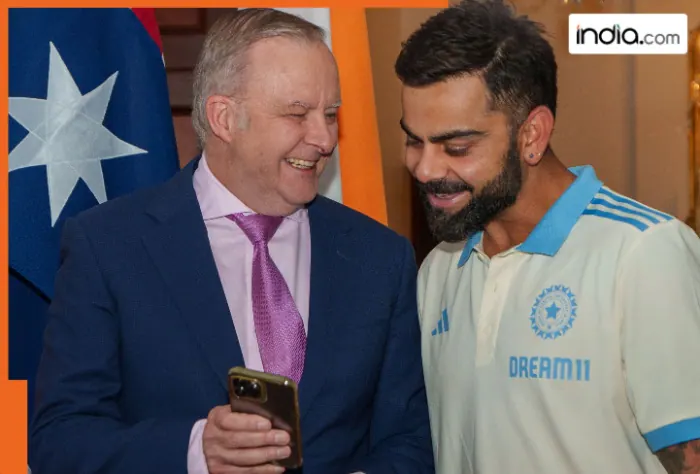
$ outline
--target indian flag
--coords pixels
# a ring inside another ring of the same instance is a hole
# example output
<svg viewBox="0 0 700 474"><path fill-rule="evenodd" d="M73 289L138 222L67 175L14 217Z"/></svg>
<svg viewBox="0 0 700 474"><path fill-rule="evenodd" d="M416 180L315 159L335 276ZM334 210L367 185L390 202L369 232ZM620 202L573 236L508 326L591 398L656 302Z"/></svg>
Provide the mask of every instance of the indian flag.
<svg viewBox="0 0 700 474"><path fill-rule="evenodd" d="M374 98L368 34L364 9L304 8L278 8L281 10L301 17L323 28L327 34L327 43L333 52L337 62L339 70L342 105L340 112L339 144L321 179L321 194L344 204L382 223L387 225L387 213L382 171L382 165Z"/></svg>

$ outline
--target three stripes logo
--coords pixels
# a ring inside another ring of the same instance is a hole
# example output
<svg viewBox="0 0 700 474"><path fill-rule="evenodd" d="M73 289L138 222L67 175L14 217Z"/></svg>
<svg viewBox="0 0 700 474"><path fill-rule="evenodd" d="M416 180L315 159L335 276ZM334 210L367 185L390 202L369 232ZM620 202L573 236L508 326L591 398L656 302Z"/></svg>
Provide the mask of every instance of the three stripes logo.
<svg viewBox="0 0 700 474"><path fill-rule="evenodd" d="M438 321L437 327L431 331L431 336L435 336L449 331L449 321L447 311L445 308L442 312L441 318Z"/></svg>

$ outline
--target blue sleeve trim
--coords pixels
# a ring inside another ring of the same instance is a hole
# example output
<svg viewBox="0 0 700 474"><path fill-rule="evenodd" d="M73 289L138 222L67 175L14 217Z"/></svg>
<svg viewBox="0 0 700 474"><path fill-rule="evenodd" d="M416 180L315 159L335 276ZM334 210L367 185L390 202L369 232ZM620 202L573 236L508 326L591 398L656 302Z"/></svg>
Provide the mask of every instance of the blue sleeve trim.
<svg viewBox="0 0 700 474"><path fill-rule="evenodd" d="M700 417L680 421L667 425L646 433L644 436L652 451L655 452L666 447L696 439L700 439Z"/></svg>

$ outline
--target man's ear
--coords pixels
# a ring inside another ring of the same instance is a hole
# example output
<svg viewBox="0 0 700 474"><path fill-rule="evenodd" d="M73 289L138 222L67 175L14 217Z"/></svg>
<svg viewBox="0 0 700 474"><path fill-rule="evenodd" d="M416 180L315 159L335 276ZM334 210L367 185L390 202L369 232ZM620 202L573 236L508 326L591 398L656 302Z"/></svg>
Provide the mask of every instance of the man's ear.
<svg viewBox="0 0 700 474"><path fill-rule="evenodd" d="M521 155L526 163L530 165L534 165L538 164L547 148L553 132L554 122L554 118L550 109L545 106L538 106L532 110L523 124L520 131L521 137Z"/></svg>
<svg viewBox="0 0 700 474"><path fill-rule="evenodd" d="M235 132L235 122L236 108L240 106L230 97L221 95L212 95L207 99L205 107L208 123L212 134L221 140L226 143L230 143L233 139Z"/></svg>

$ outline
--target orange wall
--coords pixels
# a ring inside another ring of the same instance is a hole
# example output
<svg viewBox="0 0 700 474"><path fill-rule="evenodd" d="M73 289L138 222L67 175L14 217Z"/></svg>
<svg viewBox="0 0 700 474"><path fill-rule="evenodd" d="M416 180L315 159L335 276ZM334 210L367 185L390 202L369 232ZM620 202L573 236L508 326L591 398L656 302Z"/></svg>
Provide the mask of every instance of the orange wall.
<svg viewBox="0 0 700 474"><path fill-rule="evenodd" d="M401 43L428 17L440 10L434 9L367 9L367 20L370 43L376 106L383 163L383 169L387 202L388 222L390 227L408 238L412 238L411 231L413 216L411 201L411 179L403 164L403 148L404 136L398 124L401 117L400 84L394 73L394 62L400 50Z"/></svg>

